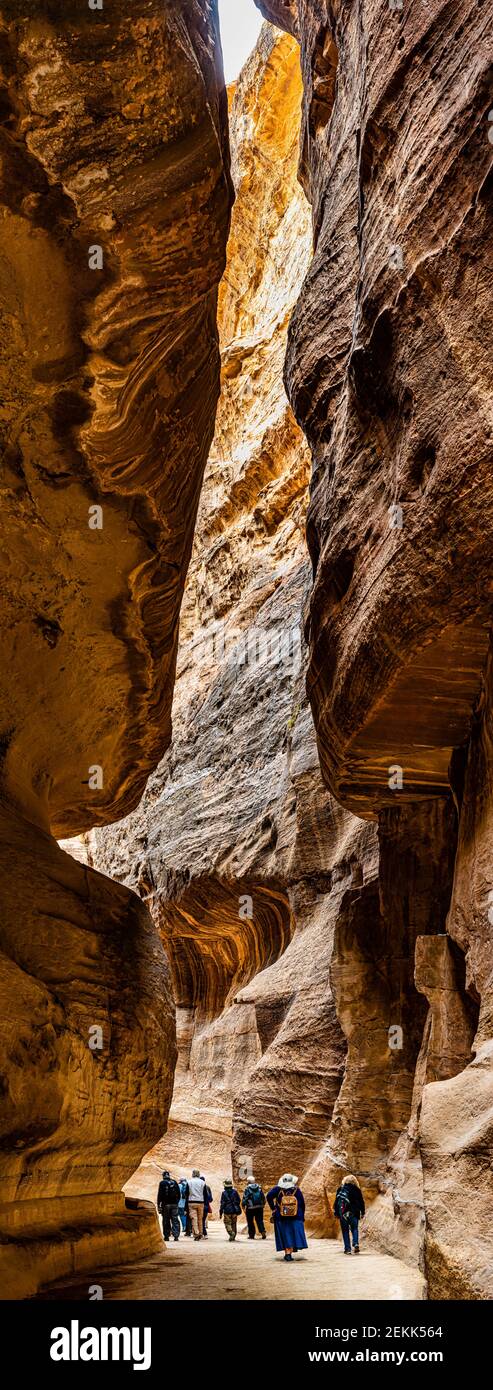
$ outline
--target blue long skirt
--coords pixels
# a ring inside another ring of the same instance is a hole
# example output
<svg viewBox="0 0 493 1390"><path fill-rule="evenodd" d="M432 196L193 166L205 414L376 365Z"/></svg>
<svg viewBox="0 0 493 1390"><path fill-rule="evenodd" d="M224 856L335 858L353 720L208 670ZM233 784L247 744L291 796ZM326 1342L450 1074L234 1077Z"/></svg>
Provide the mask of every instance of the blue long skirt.
<svg viewBox="0 0 493 1390"><path fill-rule="evenodd" d="M277 1251L284 1250L290 1248L296 1251L301 1249L308 1248L303 1221L300 1218L292 1219L286 1217L276 1216L274 1222L275 1239Z"/></svg>

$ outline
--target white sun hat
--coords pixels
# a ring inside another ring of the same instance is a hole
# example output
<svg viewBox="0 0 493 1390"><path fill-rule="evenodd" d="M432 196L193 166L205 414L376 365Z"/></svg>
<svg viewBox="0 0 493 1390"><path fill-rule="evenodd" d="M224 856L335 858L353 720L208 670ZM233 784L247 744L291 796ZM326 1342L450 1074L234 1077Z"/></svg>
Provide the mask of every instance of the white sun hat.
<svg viewBox="0 0 493 1390"><path fill-rule="evenodd" d="M291 1174L285 1174L280 1177L278 1184L279 1188L286 1189L292 1187L297 1187L298 1182L298 1178Z"/></svg>

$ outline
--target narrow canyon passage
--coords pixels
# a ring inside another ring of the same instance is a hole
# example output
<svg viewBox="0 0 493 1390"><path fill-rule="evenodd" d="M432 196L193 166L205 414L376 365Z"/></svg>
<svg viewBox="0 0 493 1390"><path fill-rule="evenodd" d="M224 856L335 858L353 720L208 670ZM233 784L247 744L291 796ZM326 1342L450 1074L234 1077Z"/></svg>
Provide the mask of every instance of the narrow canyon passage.
<svg viewBox="0 0 493 1390"><path fill-rule="evenodd" d="M0 708L0 1272L5 1299L88 1299L93 1284L110 1300L477 1300L493 1298L493 1081L492 309L492 137L486 6L463 0L402 8L383 0L255 0L261 26L253 49L237 78L225 86L217 0L115 0L101 7L28 0L25 17L0 0L1 269L2 349ZM242 1190L250 1172L267 1191L283 1172L296 1174L306 1200L307 1251L286 1269L268 1241L227 1243L216 1209L226 1175ZM162 1169L189 1178L198 1165L215 1192L209 1242L164 1247L154 1202ZM354 1174L367 1204L360 1258L343 1256L333 1202L345 1174Z"/></svg>
<svg viewBox="0 0 493 1390"><path fill-rule="evenodd" d="M237 1240L230 1243L223 1223L217 1219L220 1194L229 1159L228 1144L217 1136L215 1146L206 1132L204 1165L213 1196L213 1217L208 1222L208 1240L197 1243L181 1234L177 1245L172 1240L150 1257L129 1261L115 1269L97 1266L76 1278L57 1281L39 1297L49 1300L85 1301L98 1290L104 1301L132 1299L137 1301L252 1300L306 1299L337 1301L384 1301L421 1300L427 1296L424 1274L413 1265L373 1247L362 1224L360 1256L344 1257L341 1237L335 1239L309 1237L308 1249L295 1256L295 1268L286 1268L282 1257L275 1250L272 1226L266 1216L267 1241L249 1239L245 1218L239 1218ZM126 1188L129 1198L154 1202L162 1168L170 1166L173 1172L190 1175L189 1156L179 1151L184 1129L172 1123L168 1134L144 1160ZM192 1128L191 1144L198 1145L197 1131Z"/></svg>

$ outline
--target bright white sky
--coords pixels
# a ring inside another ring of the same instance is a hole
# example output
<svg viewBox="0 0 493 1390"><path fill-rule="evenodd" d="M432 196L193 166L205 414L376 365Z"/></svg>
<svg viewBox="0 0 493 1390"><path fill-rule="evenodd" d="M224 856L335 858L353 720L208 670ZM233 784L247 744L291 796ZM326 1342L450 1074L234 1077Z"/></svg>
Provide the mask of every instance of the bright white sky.
<svg viewBox="0 0 493 1390"><path fill-rule="evenodd" d="M244 63L255 45L263 21L262 17L253 0L219 0L219 12L226 84L234 81L238 76Z"/></svg>

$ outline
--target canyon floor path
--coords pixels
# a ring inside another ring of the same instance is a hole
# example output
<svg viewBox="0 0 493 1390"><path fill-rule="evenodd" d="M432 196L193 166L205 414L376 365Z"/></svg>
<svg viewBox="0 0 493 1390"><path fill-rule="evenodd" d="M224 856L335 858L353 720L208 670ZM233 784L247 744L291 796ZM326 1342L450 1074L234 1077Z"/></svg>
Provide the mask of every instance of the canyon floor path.
<svg viewBox="0 0 493 1390"><path fill-rule="evenodd" d="M308 1250L296 1255L292 1264L285 1264L282 1256L275 1254L273 1236L264 1242L240 1234L233 1244L226 1239L222 1224L213 1221L207 1241L195 1242L184 1237L176 1244L171 1242L163 1254L111 1270L85 1274L76 1282L60 1282L42 1296L46 1299L86 1299L90 1283L101 1283L105 1300L211 1300L364 1300L410 1301L424 1298L424 1285L420 1273L399 1260L363 1245L359 1256L344 1257L340 1243L332 1240L310 1239Z"/></svg>

